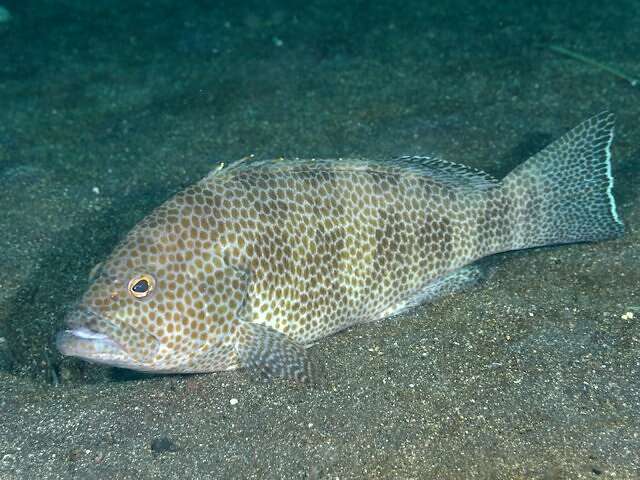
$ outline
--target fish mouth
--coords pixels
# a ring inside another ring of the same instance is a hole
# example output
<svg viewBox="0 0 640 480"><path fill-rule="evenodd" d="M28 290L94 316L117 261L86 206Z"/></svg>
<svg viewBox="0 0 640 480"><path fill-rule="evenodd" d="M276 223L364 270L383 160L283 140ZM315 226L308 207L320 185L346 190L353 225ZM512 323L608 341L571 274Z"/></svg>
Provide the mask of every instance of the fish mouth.
<svg viewBox="0 0 640 480"><path fill-rule="evenodd" d="M73 356L94 362L111 364L115 359L123 359L128 356L123 348L116 342L108 336L104 334L96 332L84 327L64 330L56 334L56 347L64 356Z"/></svg>
<svg viewBox="0 0 640 480"><path fill-rule="evenodd" d="M57 333L55 340L56 347L62 355L76 357L86 361L103 364L116 367L140 370L145 368L145 362L141 359L136 359L128 352L126 347L107 334L89 329L85 325L92 320L99 320L102 325L107 325L110 330L116 331L126 329L125 325L117 325L87 307L74 310L67 320L68 328Z"/></svg>

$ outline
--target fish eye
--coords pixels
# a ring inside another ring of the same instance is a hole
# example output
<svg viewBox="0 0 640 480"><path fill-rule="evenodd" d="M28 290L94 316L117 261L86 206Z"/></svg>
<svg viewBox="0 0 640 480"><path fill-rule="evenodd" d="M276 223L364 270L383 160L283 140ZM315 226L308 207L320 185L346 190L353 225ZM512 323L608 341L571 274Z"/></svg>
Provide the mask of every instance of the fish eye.
<svg viewBox="0 0 640 480"><path fill-rule="evenodd" d="M154 278L150 275L146 274L142 274L133 278L129 282L128 287L128 291L130 295L136 298L143 298L149 295L155 286L155 282Z"/></svg>

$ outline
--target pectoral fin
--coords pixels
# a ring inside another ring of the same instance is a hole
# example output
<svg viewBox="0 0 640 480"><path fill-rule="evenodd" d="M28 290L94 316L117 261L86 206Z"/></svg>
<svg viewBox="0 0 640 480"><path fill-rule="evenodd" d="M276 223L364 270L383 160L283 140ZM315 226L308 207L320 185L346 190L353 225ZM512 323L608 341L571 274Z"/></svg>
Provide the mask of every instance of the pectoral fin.
<svg viewBox="0 0 640 480"><path fill-rule="evenodd" d="M321 376L317 367L313 365L303 345L291 339L284 334L266 325L251 323L245 323L238 326L235 348L242 366L246 368L257 369L268 377L282 377L302 383L313 384L318 382Z"/></svg>

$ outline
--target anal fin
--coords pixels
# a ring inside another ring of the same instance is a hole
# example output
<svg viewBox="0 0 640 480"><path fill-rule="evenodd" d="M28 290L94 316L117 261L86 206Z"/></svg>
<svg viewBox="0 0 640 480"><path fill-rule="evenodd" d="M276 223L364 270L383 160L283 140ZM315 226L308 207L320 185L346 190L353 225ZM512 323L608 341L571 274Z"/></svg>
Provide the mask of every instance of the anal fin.
<svg viewBox="0 0 640 480"><path fill-rule="evenodd" d="M461 291L474 285L487 277L487 270L475 264L461 268L437 278L426 285L412 296L400 304L388 309L384 312L383 317L396 315L421 304L433 301L443 296Z"/></svg>
<svg viewBox="0 0 640 480"><path fill-rule="evenodd" d="M445 295L452 294L471 287L487 277L487 271L479 266L474 264L460 268L448 274L438 278L427 286L422 291L416 299L420 303L434 300Z"/></svg>

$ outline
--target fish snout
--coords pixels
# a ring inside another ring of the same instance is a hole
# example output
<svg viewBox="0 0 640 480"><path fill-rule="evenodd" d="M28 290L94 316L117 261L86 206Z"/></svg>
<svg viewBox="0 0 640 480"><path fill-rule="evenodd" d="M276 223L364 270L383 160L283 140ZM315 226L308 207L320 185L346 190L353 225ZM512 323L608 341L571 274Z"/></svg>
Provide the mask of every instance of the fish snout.
<svg viewBox="0 0 640 480"><path fill-rule="evenodd" d="M98 325L104 326L108 324L104 318L88 307L78 306L71 311L65 318L66 329L57 333L55 339L56 348L65 356L74 356L93 361L101 362L105 358L122 357L123 350L109 335L95 330Z"/></svg>
<svg viewBox="0 0 640 480"><path fill-rule="evenodd" d="M60 353L66 356L74 356L88 361L120 367L136 369L147 368L146 364L152 361L159 348L159 341L154 337L143 331L135 331L129 326L125 324L117 324L88 308L80 307L69 314L66 319L67 328L56 334L55 341L56 346ZM143 340L144 348L140 348L138 343L126 342L122 343L122 338L135 338ZM96 331L92 327L99 324L101 331Z"/></svg>

